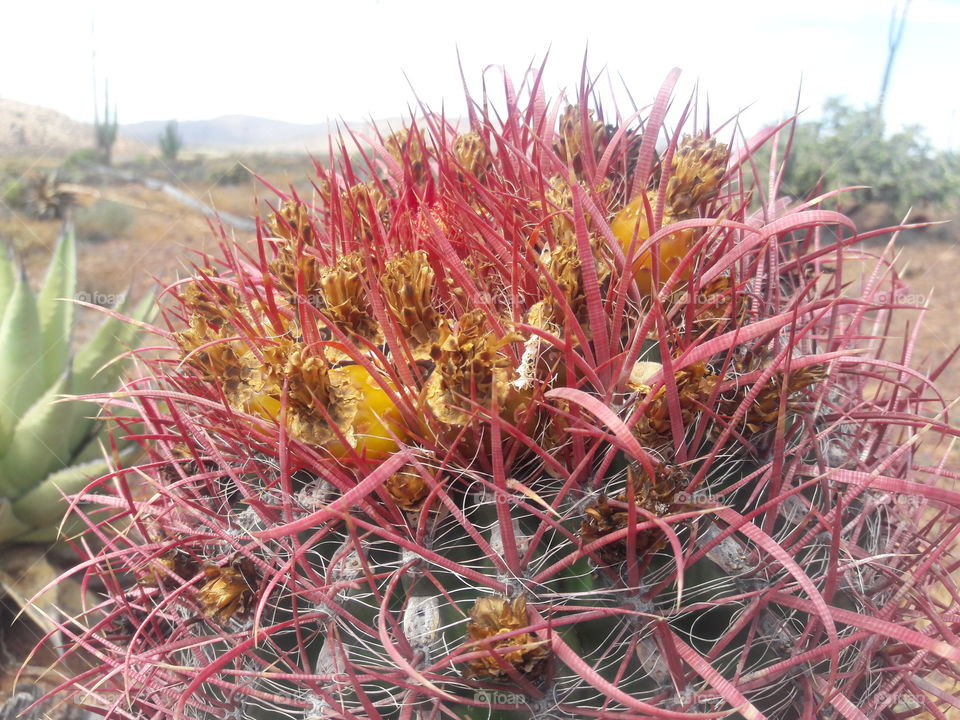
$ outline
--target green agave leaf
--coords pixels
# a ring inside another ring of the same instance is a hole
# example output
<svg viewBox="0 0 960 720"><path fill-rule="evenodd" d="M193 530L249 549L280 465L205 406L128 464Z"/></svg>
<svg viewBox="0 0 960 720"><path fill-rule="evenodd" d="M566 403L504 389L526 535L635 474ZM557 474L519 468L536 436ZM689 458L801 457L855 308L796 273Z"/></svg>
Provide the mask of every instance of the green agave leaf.
<svg viewBox="0 0 960 720"><path fill-rule="evenodd" d="M14 287L0 322L0 455L4 452L12 437L14 427L21 416L42 393L45 387L41 359L41 341L37 305L25 274L21 271L20 277Z"/></svg>
<svg viewBox="0 0 960 720"><path fill-rule="evenodd" d="M11 511L18 522L32 529L37 529L59 525L67 506L63 499L63 495L72 495L78 493L94 479L110 472L110 465L106 459L100 458L90 462L65 468L49 475L40 483L26 494L11 504ZM130 447L118 456L121 464L132 457L138 449Z"/></svg>
<svg viewBox="0 0 960 720"><path fill-rule="evenodd" d="M75 455L72 459L71 464L82 464L103 456L103 447L109 447L109 430L117 425L109 418L102 420L94 420L85 417L81 418L79 414L73 418L73 422L91 423L92 433L83 438L82 447L73 447ZM109 412L111 417L124 417L129 418L138 417L138 412L129 408L112 407ZM70 403L83 412L87 412L88 408L92 408L98 412L100 408L94 403L83 403L75 401ZM119 438L116 442L118 450L122 451L131 445L135 445L136 441Z"/></svg>
<svg viewBox="0 0 960 720"><path fill-rule="evenodd" d="M79 517L72 516L62 523L53 524L24 533L16 538L16 544L52 544L61 539L77 536L88 529L87 524Z"/></svg>
<svg viewBox="0 0 960 720"><path fill-rule="evenodd" d="M0 459L0 478L18 495L27 491L51 472L68 464L72 455L72 449L69 445L70 429L75 409L68 403L60 402L62 394L71 392L72 376L69 370L62 374L55 384L30 407L15 427L12 439L5 454Z"/></svg>
<svg viewBox="0 0 960 720"><path fill-rule="evenodd" d="M71 223L64 226L49 264L44 282L37 301L42 340L44 380L48 384L53 383L60 377L69 358L75 306L71 300L75 297L77 268L75 235Z"/></svg>
<svg viewBox="0 0 960 720"><path fill-rule="evenodd" d="M107 316L91 339L77 352L74 362L74 372L80 393L97 391L81 389L87 384L99 386L95 378L110 370L99 371L124 350L128 349L140 330L136 325L112 316ZM128 316L135 320L144 320L154 305L153 295L148 295L131 309L128 299L119 304L114 310L118 314Z"/></svg>
<svg viewBox="0 0 960 720"><path fill-rule="evenodd" d="M12 507L12 503L6 498L0 498L0 544L31 531L31 526L25 523L18 518Z"/></svg>
<svg viewBox="0 0 960 720"><path fill-rule="evenodd" d="M0 252L0 317L2 317L6 304L12 292L15 282L15 274L10 249L5 247Z"/></svg>
<svg viewBox="0 0 960 720"><path fill-rule="evenodd" d="M117 388L120 378L128 363L126 359L115 362L110 362L123 352L135 345L140 329L134 324L109 316L89 341L78 353L74 361L73 393L79 395L108 392ZM100 409L98 404L92 402L76 403L77 408L70 431L70 447L77 447L94 432ZM128 313L133 320L146 320L154 306L154 297L148 294ZM114 310L122 315L128 312L127 303L123 303Z"/></svg>

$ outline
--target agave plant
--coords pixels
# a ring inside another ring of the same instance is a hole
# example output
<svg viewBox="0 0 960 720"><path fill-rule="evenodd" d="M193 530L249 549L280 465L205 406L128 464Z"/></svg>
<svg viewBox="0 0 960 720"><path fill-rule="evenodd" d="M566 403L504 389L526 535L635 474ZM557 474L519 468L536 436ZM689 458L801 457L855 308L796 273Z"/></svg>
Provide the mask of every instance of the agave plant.
<svg viewBox="0 0 960 720"><path fill-rule="evenodd" d="M671 130L664 123L676 72L647 111L605 118L585 83L572 104L547 101L537 74L518 92L507 82L505 105L472 101L466 128L425 110L406 130L359 145L362 167L341 142L340 161L316 168L315 198L281 192L252 252L225 241L222 253L164 292L160 346L143 359L153 374L108 401L136 411L148 459L133 470L111 473L84 497L110 509L85 516L104 546L80 567L109 591L102 603L60 628L95 664L60 690L114 718L894 718L960 705L930 678L957 675L960 598L951 582L960 494L937 485L950 471L918 464L914 454L921 437L953 436L929 380L909 365L910 342L899 358L882 357L900 282L885 256L863 277L845 262L864 238L846 217L822 207L832 196L795 201L777 197L778 160L759 178L752 156L780 127L735 146L735 127L692 127L693 104Z"/></svg>
<svg viewBox="0 0 960 720"><path fill-rule="evenodd" d="M114 316L106 319L91 339L74 354L71 344L76 293L76 247L72 226L66 225L57 243L39 294L35 297L22 270L18 276L8 255L0 256L0 447L0 543L50 542L56 539L68 504L63 500L110 470L110 462L104 458L103 432L97 403L62 403L64 394L98 394L116 386L125 362L110 362L136 338L136 326ZM147 312L153 301L144 301L137 313ZM127 456L135 449L128 442Z"/></svg>

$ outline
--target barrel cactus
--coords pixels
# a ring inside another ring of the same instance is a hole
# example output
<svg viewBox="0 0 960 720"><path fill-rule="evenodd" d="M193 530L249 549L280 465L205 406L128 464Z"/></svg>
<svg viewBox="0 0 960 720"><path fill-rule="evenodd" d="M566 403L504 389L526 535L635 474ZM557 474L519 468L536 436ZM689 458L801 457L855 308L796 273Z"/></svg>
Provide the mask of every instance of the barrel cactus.
<svg viewBox="0 0 960 720"><path fill-rule="evenodd" d="M94 666L65 682L60 691L114 718L889 718L940 712L958 701L933 680L957 675L959 598L951 583L960 494L937 483L952 473L916 460L918 440L953 435L928 378L910 366L910 341L898 358L882 355L901 284L885 255L864 275L846 262L869 235L829 208L831 194L803 201L777 197L778 156L759 169L755 152L782 128L738 144L734 127L691 126L697 114L687 107L675 129L665 125L675 72L647 111L605 117L586 83L572 103L547 101L537 75L517 91L507 82L505 102L473 101L462 128L426 110L406 128L316 167L315 196L281 192L252 249L230 243L164 292L148 377L103 400L137 412L147 459L137 467L112 473L84 496L106 510L85 515L104 545L78 568L107 587L104 602L59 628Z"/></svg>
<svg viewBox="0 0 960 720"><path fill-rule="evenodd" d="M6 252L0 256L0 448L0 543L50 542L56 539L68 504L63 499L83 489L92 480L106 474L113 460L104 459L106 439L97 404L89 402L64 403L65 394L98 394L115 387L125 362L112 362L137 336L136 326L114 316L106 318L92 338L75 353L71 345L76 293L76 245L72 226L67 225L59 237L41 289L35 297L23 272L18 273ZM151 301L144 301L139 312L149 311ZM127 443L126 455L134 451L133 443Z"/></svg>

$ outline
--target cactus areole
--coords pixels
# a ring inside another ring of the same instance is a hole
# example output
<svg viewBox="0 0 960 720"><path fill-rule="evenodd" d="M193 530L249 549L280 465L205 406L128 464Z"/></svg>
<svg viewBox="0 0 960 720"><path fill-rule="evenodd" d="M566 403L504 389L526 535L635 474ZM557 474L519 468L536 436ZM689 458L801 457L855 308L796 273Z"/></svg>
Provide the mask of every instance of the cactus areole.
<svg viewBox="0 0 960 720"><path fill-rule="evenodd" d="M501 101L484 96L458 124L424 108L405 128L388 136L346 139L330 164L318 163L310 197L280 190L252 248L230 242L162 294L156 341L141 358L152 373L106 401L134 407L147 459L88 488L101 509L86 518L102 546L84 568L107 588L100 606L62 625L61 633L94 664L58 690L115 718L889 718L941 712L958 701L933 683L958 675L958 595L949 583L960 493L943 488L951 472L920 464L914 454L919 439L952 436L929 380L899 356L880 357L900 282L886 255L862 278L844 262L863 238L849 219L814 200L777 198L778 156L760 168L755 151L782 129L741 142L734 122L717 127L692 123L705 114L674 100L675 126L665 120L677 72L647 110L627 115L599 109L588 81L567 101L547 98L536 74Z"/></svg>

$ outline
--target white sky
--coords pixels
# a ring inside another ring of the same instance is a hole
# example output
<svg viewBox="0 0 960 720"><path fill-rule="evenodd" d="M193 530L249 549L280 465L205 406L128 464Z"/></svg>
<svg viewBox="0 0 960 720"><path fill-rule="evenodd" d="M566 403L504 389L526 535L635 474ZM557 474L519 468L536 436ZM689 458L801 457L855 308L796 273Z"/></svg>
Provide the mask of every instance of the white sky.
<svg viewBox="0 0 960 720"><path fill-rule="evenodd" d="M755 0L648 2L477 0L470 2L415 0L342 0L338 2L251 2L62 0L1 0L0 11L0 97L56 108L79 120L93 119L91 53L95 45L98 78L107 78L122 121L203 119L229 114L247 114L298 122L392 117L403 114L413 97L404 72L420 97L436 110L444 103L451 116L463 112L462 91L456 56L459 47L471 89L479 91L483 67L502 64L518 80L524 69L550 49L546 86L551 92L578 84L585 47L593 73L605 67L618 88L620 75L639 104L648 103L671 66L683 68L683 95L697 82L708 93L713 117L720 120L751 104L743 123L754 128L789 115L801 91L801 105L817 113L824 98L841 93L858 105L876 99L886 56L889 19L895 0ZM937 146L960 147L960 0L913 0L890 86L886 115L890 125L921 123Z"/></svg>

